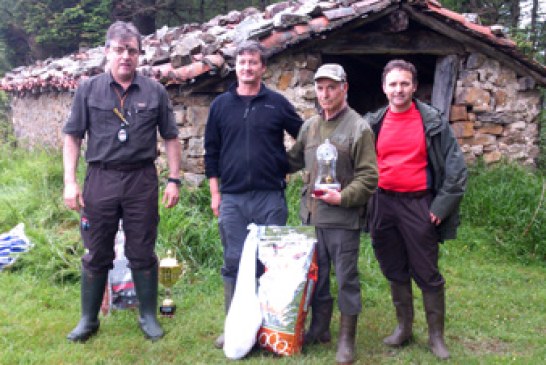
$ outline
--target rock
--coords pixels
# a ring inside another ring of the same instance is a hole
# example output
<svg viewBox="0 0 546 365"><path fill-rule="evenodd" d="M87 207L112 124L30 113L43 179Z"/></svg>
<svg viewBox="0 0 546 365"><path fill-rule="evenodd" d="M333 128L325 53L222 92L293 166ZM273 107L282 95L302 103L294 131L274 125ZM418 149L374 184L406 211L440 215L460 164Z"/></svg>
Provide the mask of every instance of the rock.
<svg viewBox="0 0 546 365"><path fill-rule="evenodd" d="M208 119L209 107L207 106L191 106L187 108L186 115L188 125L195 126L202 126L206 125L207 117Z"/></svg>
<svg viewBox="0 0 546 365"><path fill-rule="evenodd" d="M456 98L455 102L458 104L470 105L476 107L481 107L487 110L489 106L491 99L489 92L483 90L483 89L475 87L469 87L467 88L462 88Z"/></svg>
<svg viewBox="0 0 546 365"><path fill-rule="evenodd" d="M522 121L520 121L518 122L512 123L507 126L509 132L518 131L518 130L521 131L525 130L526 127L526 123Z"/></svg>
<svg viewBox="0 0 546 365"><path fill-rule="evenodd" d="M470 150L475 156L479 156L483 154L484 146L480 145L470 146Z"/></svg>
<svg viewBox="0 0 546 365"><path fill-rule="evenodd" d="M277 89L281 90L282 91L286 90L290 85L292 81L294 75L291 71L289 72L283 72L281 75L277 84Z"/></svg>
<svg viewBox="0 0 546 365"><path fill-rule="evenodd" d="M192 56L201 52L204 42L200 39L201 32L199 31L191 35L187 35L176 43L173 48L170 56L171 60L172 67L175 69L189 64L193 62Z"/></svg>
<svg viewBox="0 0 546 365"><path fill-rule="evenodd" d="M500 124L504 125L512 123L514 120L514 116L512 113L502 112L504 113L492 112L483 112L481 113L477 113L476 116L477 120L484 123L491 123ZM479 110L474 110L477 112Z"/></svg>
<svg viewBox="0 0 546 365"><path fill-rule="evenodd" d="M454 134L456 138L463 138L472 137L474 134L474 123L467 121L463 121L465 122L455 122L451 124Z"/></svg>
<svg viewBox="0 0 546 365"><path fill-rule="evenodd" d="M206 178L206 176L202 174L191 173L186 171L183 175L183 180L191 187L196 188L202 186L202 185Z"/></svg>
<svg viewBox="0 0 546 365"><path fill-rule="evenodd" d="M471 143L474 147L476 145L480 145L484 146L494 144L496 141L496 136L488 134L482 134L476 133L473 138Z"/></svg>
<svg viewBox="0 0 546 365"><path fill-rule="evenodd" d="M189 139L202 136L204 132L204 126L190 126L186 127L183 127L179 128L179 139L184 140L189 140Z"/></svg>
<svg viewBox="0 0 546 365"><path fill-rule="evenodd" d="M504 106L506 105L508 96L506 92L503 90L498 90L493 93L493 98L495 105L495 107Z"/></svg>
<svg viewBox="0 0 546 365"><path fill-rule="evenodd" d="M451 106L450 115L450 121L461 121L468 120L468 117L466 105L453 105Z"/></svg>
<svg viewBox="0 0 546 365"><path fill-rule="evenodd" d="M479 53L471 53L468 57L466 63L466 68L471 70L480 68L485 62L487 58L483 54Z"/></svg>
<svg viewBox="0 0 546 365"><path fill-rule="evenodd" d="M536 82L533 78L529 76L525 76L518 79L517 82L518 86L518 90L523 91L534 89L536 85Z"/></svg>
<svg viewBox="0 0 546 365"><path fill-rule="evenodd" d="M504 129L502 125L491 123L484 123L484 125L478 129L477 130L478 133L485 134L490 134L499 136L502 135Z"/></svg>
<svg viewBox="0 0 546 365"><path fill-rule="evenodd" d="M195 138L190 138L188 142L188 155L192 157L201 157L205 155L204 142L204 137L197 137Z"/></svg>
<svg viewBox="0 0 546 365"><path fill-rule="evenodd" d="M515 71L503 67L497 77L495 82L493 83L497 86L505 86L510 83L516 83L516 76L517 78Z"/></svg>
<svg viewBox="0 0 546 365"><path fill-rule="evenodd" d="M494 151L486 153L483 155L483 159L486 164L491 164L495 162L497 162L501 160L502 156L501 152L497 151Z"/></svg>
<svg viewBox="0 0 546 365"><path fill-rule="evenodd" d="M459 81L461 81L461 86L469 87L474 86L477 81L478 81L478 73L475 71L462 70L464 71L461 71L459 77Z"/></svg>

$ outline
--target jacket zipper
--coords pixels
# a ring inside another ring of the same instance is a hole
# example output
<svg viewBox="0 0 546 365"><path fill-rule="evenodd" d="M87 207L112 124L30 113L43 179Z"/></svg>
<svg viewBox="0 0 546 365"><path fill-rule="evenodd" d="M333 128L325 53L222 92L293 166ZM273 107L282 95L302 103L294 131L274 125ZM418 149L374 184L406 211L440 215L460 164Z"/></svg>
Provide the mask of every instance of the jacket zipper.
<svg viewBox="0 0 546 365"><path fill-rule="evenodd" d="M251 177L250 150L250 124L248 118L248 114L249 114L252 102L250 102L246 107L243 118L245 127L246 142L245 145L246 153L247 175L247 180L248 188L250 188L251 181Z"/></svg>

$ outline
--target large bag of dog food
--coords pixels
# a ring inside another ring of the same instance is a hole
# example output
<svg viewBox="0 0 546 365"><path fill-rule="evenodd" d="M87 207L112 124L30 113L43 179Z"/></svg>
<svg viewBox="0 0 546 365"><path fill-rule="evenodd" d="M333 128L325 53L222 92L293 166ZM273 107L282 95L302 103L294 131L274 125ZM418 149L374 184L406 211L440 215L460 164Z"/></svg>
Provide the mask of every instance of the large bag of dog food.
<svg viewBox="0 0 546 365"><path fill-rule="evenodd" d="M259 234L258 257L265 267L265 273L259 278L258 297L260 302L263 318L262 325L258 333L258 342L260 347L279 355L288 356L301 352L303 341L304 327L318 273L315 248L317 242L314 227L306 226L293 227L267 226L260 226Z"/></svg>

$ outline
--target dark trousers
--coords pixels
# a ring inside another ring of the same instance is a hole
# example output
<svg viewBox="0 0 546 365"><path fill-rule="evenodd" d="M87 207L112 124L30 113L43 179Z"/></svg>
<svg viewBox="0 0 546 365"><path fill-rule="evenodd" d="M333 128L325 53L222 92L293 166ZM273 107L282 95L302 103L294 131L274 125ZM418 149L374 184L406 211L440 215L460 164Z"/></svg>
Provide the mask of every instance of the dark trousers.
<svg viewBox="0 0 546 365"><path fill-rule="evenodd" d="M84 245L87 251L82 258L82 264L85 269L94 272L103 272L113 268L114 252L114 242L120 219L123 219L123 227L125 235L125 254L129 262L129 268L137 270L147 269L157 264L157 257L154 252L159 220L158 207L158 180L155 165L151 163L147 166L131 171L122 171L91 166L88 167L84 185L83 196L85 206L81 212L81 221L80 230Z"/></svg>
<svg viewBox="0 0 546 365"><path fill-rule="evenodd" d="M408 283L412 277L422 291L436 291L442 288L445 282L438 268L439 242L435 226L431 223L429 207L432 200L431 192L419 197L408 194L391 195L378 190L370 200L369 208L369 228L375 254L383 273L388 280L398 283Z"/></svg>
<svg viewBox="0 0 546 365"><path fill-rule="evenodd" d="M243 248L248 232L247 226L252 223L259 225L277 225L284 226L287 220L288 214L284 191L279 190L277 191L251 191L239 194L223 194L222 197L218 221L220 237L222 242L223 248L224 264L221 271L225 281L235 282L237 278L239 264ZM263 265L257 261L257 277L263 273Z"/></svg>
<svg viewBox="0 0 546 365"><path fill-rule="evenodd" d="M354 230L327 228L316 228L317 239L318 279L313 298L313 306L320 306L332 301L330 289L330 280L331 264L334 268L338 287L338 306L342 314L349 315L358 315L361 311L361 292L358 268L358 263L360 240L360 230Z"/></svg>

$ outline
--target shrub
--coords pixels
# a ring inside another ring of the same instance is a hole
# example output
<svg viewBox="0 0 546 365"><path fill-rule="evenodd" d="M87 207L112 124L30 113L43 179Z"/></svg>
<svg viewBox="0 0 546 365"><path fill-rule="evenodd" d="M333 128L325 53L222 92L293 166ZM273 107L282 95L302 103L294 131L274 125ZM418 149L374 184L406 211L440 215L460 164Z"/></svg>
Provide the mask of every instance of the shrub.
<svg viewBox="0 0 546 365"><path fill-rule="evenodd" d="M467 190L462 206L462 213L463 223L486 228L493 235L498 246L501 250L521 258L537 258L541 260L546 260L546 246L543 241L546 236L546 204L544 193L545 186L544 175L540 173L535 173L523 167L512 164L503 163L492 167L486 167L482 164L471 167Z"/></svg>

